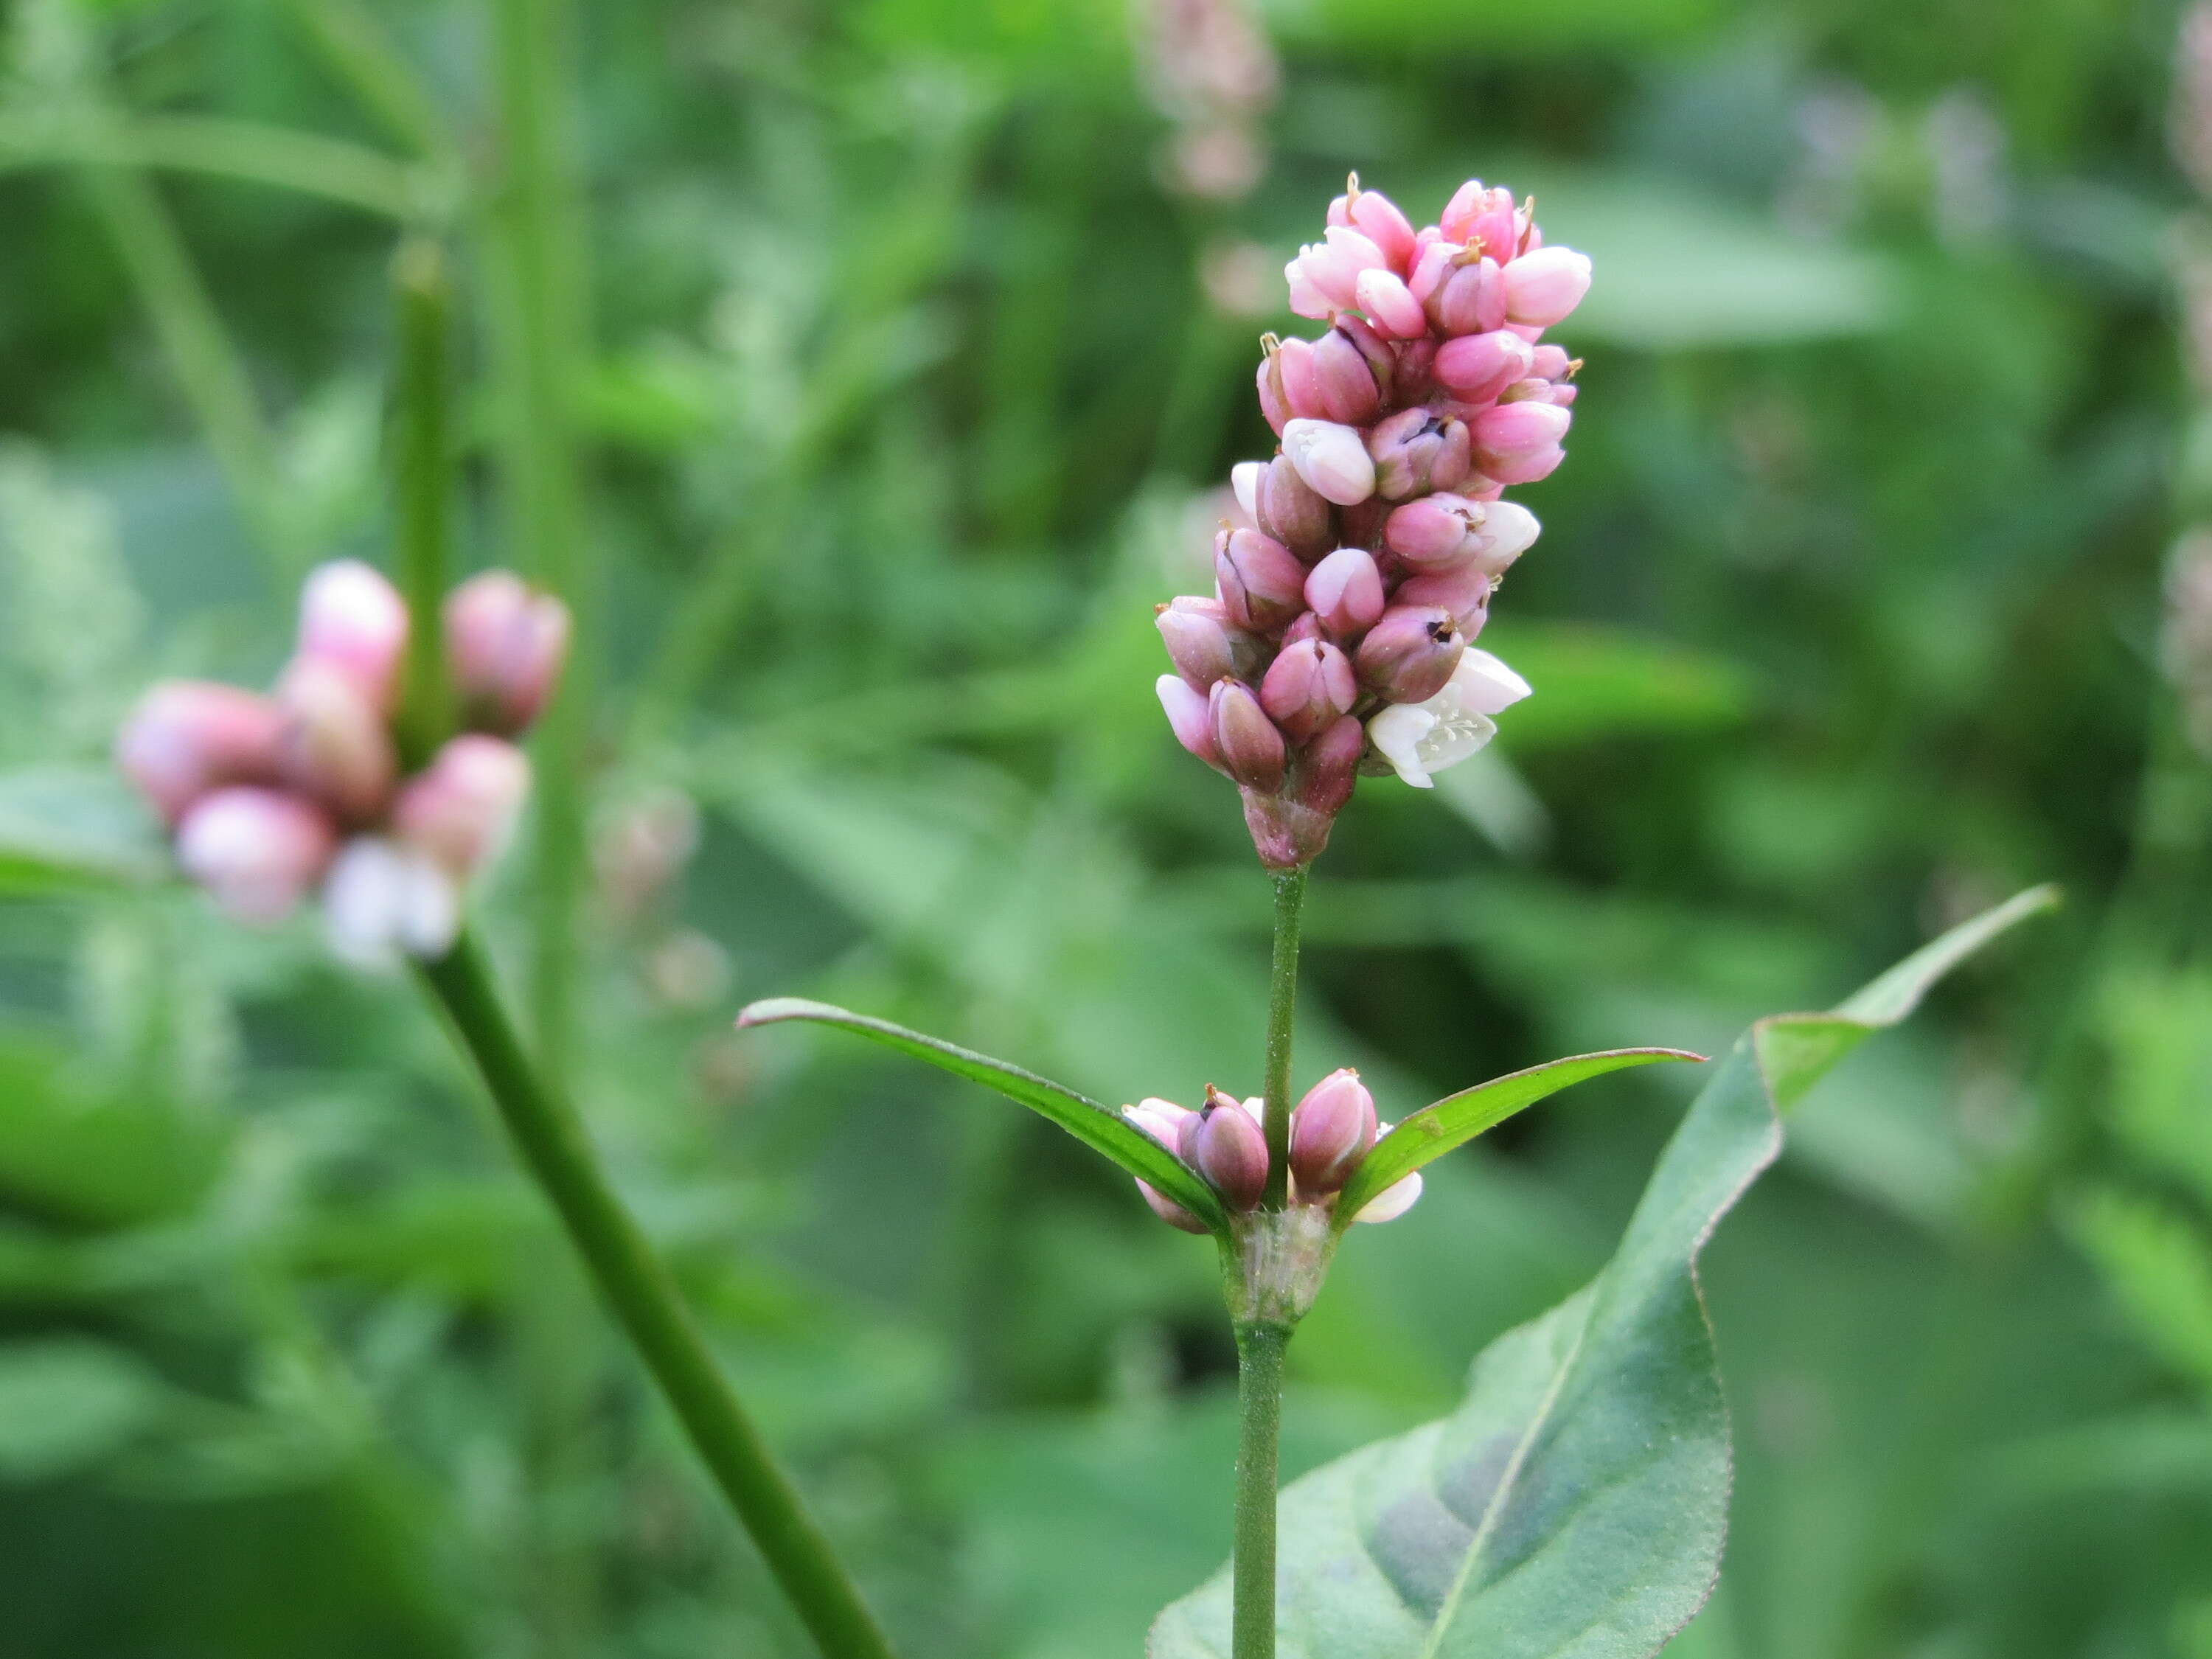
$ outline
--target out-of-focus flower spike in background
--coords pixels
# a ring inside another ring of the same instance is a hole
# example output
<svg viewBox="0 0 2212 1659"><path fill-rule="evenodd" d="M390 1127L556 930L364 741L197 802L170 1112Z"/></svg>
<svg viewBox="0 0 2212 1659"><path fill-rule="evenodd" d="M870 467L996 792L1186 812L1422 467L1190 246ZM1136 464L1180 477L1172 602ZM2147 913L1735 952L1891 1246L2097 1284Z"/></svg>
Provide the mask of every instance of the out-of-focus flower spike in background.
<svg viewBox="0 0 2212 1659"><path fill-rule="evenodd" d="M1206 582L1231 466L1273 451L1252 396L1261 332L1298 333L1281 274L1349 172L1422 218L1471 175L1536 195L1547 241L1591 257L1570 467L1512 491L1544 524L1481 641L1538 690L1431 793L1365 779L1312 886L1297 1092L1352 1065L1382 1118L1554 1053L1653 1042L1707 1050L1777 1006L1823 1006L1940 927L2036 880L2069 890L2061 924L1943 990L1929 1019L1858 1056L1792 1120L1792 1150L1706 1258L1741 1455L1733 1542L1715 1602L1670 1650L1694 1659L2212 1657L2212 612L2202 544L2212 495L2203 23L2163 0L1557 0L1526 6L1384 0L758 0L533 6L482 0L18 0L0 78L0 1651L31 1656L805 1653L401 981L336 963L310 919L249 934L170 878L155 827L106 769L108 732L157 679L270 684L290 649L300 579L331 559L386 561L391 253L404 226L453 251L464 563L575 585L578 673L532 750L540 787L483 900L490 945L556 1008L588 1118L728 1363L911 1655L1070 1659L1138 1652L1147 1620L1224 1555L1231 1366L1207 1246L1158 1224L1125 1180L968 1087L852 1049L728 1029L747 999L795 991L951 1031L1115 1103L1258 1091L1267 914L1247 836L1159 719L1155 603ZM1443 1409L1483 1342L1571 1291L1600 1263L1684 1097L1661 1068L1606 1080L1427 1168L1421 1203L1347 1247L1293 1354L1285 1474ZM518 527L574 484L550 549Z"/></svg>

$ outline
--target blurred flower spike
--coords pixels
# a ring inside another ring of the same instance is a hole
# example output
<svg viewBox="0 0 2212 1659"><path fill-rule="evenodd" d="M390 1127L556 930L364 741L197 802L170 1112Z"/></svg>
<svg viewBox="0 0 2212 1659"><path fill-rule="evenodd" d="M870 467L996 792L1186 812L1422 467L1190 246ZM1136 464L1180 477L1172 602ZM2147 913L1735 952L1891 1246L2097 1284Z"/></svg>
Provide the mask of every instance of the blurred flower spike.
<svg viewBox="0 0 2212 1659"><path fill-rule="evenodd" d="M1259 1203L1268 1174L1268 1154L1262 1129L1263 1103L1259 1097L1238 1100L1208 1085L1205 1105L1195 1111L1154 1097L1123 1109L1127 1119L1199 1174L1233 1212L1249 1212ZM1379 1123L1372 1097L1352 1068L1340 1068L1315 1085L1293 1109L1290 1127L1290 1201L1326 1209L1390 1125ZM1422 1176L1415 1171L1369 1200L1353 1220L1376 1224L1394 1219L1408 1211L1422 1192ZM1148 1205L1161 1218L1184 1231L1204 1235L1210 1231L1202 1220L1141 1180L1136 1183Z"/></svg>
<svg viewBox="0 0 2212 1659"><path fill-rule="evenodd" d="M1159 610L1158 623L1176 672L1158 679L1158 694L1178 741L1240 786L1248 826L1264 865L1295 869L1320 854L1358 775L1395 774L1417 788L1491 740L1498 714L1532 688L1497 657L1472 648L1504 573L1538 538L1538 520L1502 491L1545 478L1562 460L1580 363L1542 335L1572 313L1590 284L1589 259L1569 248L1545 246L1529 204L1471 180L1453 195L1437 223L1418 229L1387 197L1359 187L1356 175L1329 209L1324 235L1286 266L1291 309L1331 325L1318 340L1264 338L1257 395L1280 441L1276 455L1232 470L1237 513L1216 538L1214 595L1181 597Z"/></svg>
<svg viewBox="0 0 2212 1659"><path fill-rule="evenodd" d="M269 925L317 895L334 950L361 964L442 955L457 937L468 884L503 852L528 791L529 765L513 739L552 696L566 652L569 621L564 605L504 571L486 572L457 588L444 610L444 643L461 722L411 774L403 769L396 721L406 699L402 665L412 620L392 584L368 564L342 560L313 570L303 587L297 647L269 696L210 682L161 682L146 694L118 734L116 761L171 828L179 866L234 919Z"/></svg>

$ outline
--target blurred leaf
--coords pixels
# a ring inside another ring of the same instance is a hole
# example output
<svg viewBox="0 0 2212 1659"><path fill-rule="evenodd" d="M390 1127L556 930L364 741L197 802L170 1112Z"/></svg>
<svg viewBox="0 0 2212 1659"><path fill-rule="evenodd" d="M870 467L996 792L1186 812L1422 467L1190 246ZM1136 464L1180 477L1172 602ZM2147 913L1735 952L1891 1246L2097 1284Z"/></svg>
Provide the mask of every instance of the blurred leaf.
<svg viewBox="0 0 2212 1659"><path fill-rule="evenodd" d="M2212 1237L2175 1208L2153 1197L2106 1186L2093 1190L2071 1206L2070 1219L2074 1234L2102 1269L2143 1341L2212 1393Z"/></svg>
<svg viewBox="0 0 2212 1659"><path fill-rule="evenodd" d="M1724 659L1626 630L1588 625L1516 621L1493 629L1486 640L1540 694L1515 707L1503 724L1505 741L1516 750L1622 735L1671 735L1737 726L1752 713L1752 687L1743 670Z"/></svg>
<svg viewBox="0 0 2212 1659"><path fill-rule="evenodd" d="M1568 0L1541 7L1421 5L1415 0L1267 0L1267 15L1289 40L1395 53L1405 41L1417 39L1431 50L1464 50L1534 55L1611 47L1630 47L1681 38L1715 19L1719 0Z"/></svg>
<svg viewBox="0 0 2212 1659"><path fill-rule="evenodd" d="M40 769L0 775L0 896L148 884L161 878L169 866L143 807L112 773Z"/></svg>
<svg viewBox="0 0 2212 1659"><path fill-rule="evenodd" d="M188 1204L203 1188L217 1164L221 1143L207 1129L190 1124L162 1102L131 1096L89 1095L74 1081L66 1054L27 1033L0 1031L0 1195L34 1213L65 1223L118 1224L172 1212Z"/></svg>
<svg viewBox="0 0 2212 1659"><path fill-rule="evenodd" d="M26 1484L70 1474L121 1449L151 1423L164 1405L165 1385L128 1352L90 1339L52 1338L0 1345L0 1480Z"/></svg>

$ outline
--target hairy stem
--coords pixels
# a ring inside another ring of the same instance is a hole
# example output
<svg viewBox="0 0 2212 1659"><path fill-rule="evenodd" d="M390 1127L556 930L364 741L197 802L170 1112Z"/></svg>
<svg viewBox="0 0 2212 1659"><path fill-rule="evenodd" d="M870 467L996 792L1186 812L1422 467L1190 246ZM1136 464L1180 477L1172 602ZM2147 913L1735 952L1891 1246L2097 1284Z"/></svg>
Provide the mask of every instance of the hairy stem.
<svg viewBox="0 0 2212 1659"><path fill-rule="evenodd" d="M522 1161L551 1202L594 1281L799 1615L828 1659L890 1659L891 1650L828 1540L808 1514L716 1363L671 1275L610 1183L574 1108L531 1064L495 992L487 964L474 940L465 934L446 957L421 965L422 976L478 1069Z"/></svg>
<svg viewBox="0 0 2212 1659"><path fill-rule="evenodd" d="M1268 1170L1263 1206L1279 1211L1288 1203L1291 1060L1301 919L1310 866L1303 866L1275 873L1273 935L1264 1073L1264 1128L1268 1152Z"/></svg>
<svg viewBox="0 0 2212 1659"><path fill-rule="evenodd" d="M1232 1566L1233 1590L1232 1659L1273 1659L1276 1650L1276 1547L1279 1428L1284 1360L1291 1328L1277 1322L1250 1322L1237 1325L1239 1439L1237 1465Z"/></svg>

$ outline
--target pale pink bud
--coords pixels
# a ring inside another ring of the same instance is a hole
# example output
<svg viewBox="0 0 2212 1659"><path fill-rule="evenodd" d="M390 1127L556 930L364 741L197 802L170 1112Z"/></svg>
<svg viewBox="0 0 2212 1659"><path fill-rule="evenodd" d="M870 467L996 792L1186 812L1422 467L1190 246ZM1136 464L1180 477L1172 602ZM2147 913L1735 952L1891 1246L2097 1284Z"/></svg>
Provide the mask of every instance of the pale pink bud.
<svg viewBox="0 0 2212 1659"><path fill-rule="evenodd" d="M1237 627L1268 634L1285 624L1304 609L1304 565L1282 544L1255 530L1221 531L1215 544L1215 570L1219 593L1228 620Z"/></svg>
<svg viewBox="0 0 2212 1659"><path fill-rule="evenodd" d="M1421 1195L1424 1182L1422 1175L1416 1170L1390 1186L1367 1204L1353 1218L1356 1222L1373 1224L1385 1223L1399 1218L1407 1212Z"/></svg>
<svg viewBox="0 0 2212 1659"><path fill-rule="evenodd" d="M1156 623L1179 674L1193 687L1202 691L1218 679L1254 672L1261 660L1262 647L1256 638L1229 623L1226 607L1218 600L1181 595L1156 614Z"/></svg>
<svg viewBox="0 0 2212 1659"><path fill-rule="evenodd" d="M1423 307L1414 300L1403 279L1388 270L1372 270L1362 272L1354 288L1358 307L1379 333L1392 338L1413 338L1426 333L1430 323Z"/></svg>
<svg viewBox="0 0 2212 1659"><path fill-rule="evenodd" d="M1259 482L1266 470L1267 463L1258 461L1247 461L1236 464L1230 473L1231 491L1240 510L1249 523L1258 524L1257 495Z"/></svg>
<svg viewBox="0 0 2212 1659"><path fill-rule="evenodd" d="M1293 743L1305 742L1351 708L1358 691L1351 661L1336 644L1314 639L1287 647L1279 653L1261 682L1259 696L1262 709Z"/></svg>
<svg viewBox="0 0 2212 1659"><path fill-rule="evenodd" d="M1323 498L1340 506L1352 506L1368 499L1375 491L1374 466L1360 432L1352 426L1310 419L1293 419L1285 424L1282 434L1284 453L1302 478Z"/></svg>
<svg viewBox="0 0 2212 1659"><path fill-rule="evenodd" d="M564 662L571 631L568 607L550 593L538 590L511 572L491 569L470 579L448 595L443 608L447 659L465 724L510 736L530 725L550 697Z"/></svg>
<svg viewBox="0 0 2212 1659"><path fill-rule="evenodd" d="M279 744L278 769L283 782L330 806L343 819L361 821L380 814L396 775L397 755L382 712L370 702L356 680L319 656L303 655L289 665L277 691L285 718Z"/></svg>
<svg viewBox="0 0 2212 1659"><path fill-rule="evenodd" d="M1468 402L1480 403L1494 398L1507 386L1530 374L1534 351L1525 340L1508 331L1500 329L1484 333L1462 336L1448 341L1438 349L1433 366L1434 378Z"/></svg>
<svg viewBox="0 0 2212 1659"><path fill-rule="evenodd" d="M1466 643L1453 614L1433 607L1394 606L1387 611L1361 642L1355 658L1360 680L1393 703L1420 702L1441 690L1456 668Z"/></svg>
<svg viewBox="0 0 2212 1659"><path fill-rule="evenodd" d="M1326 232L1324 242L1303 247L1291 270L1294 297L1297 297L1300 276L1304 279L1308 295L1316 295L1335 309L1351 309L1356 303L1356 284L1361 272L1389 264L1378 246L1366 236L1346 226L1330 226ZM1301 311L1301 314L1328 314Z"/></svg>
<svg viewBox="0 0 2212 1659"><path fill-rule="evenodd" d="M1488 506L1451 493L1437 493L1395 507L1384 524L1384 539L1389 549L1418 574L1459 569L1475 557L1479 548L1475 535L1486 525Z"/></svg>
<svg viewBox="0 0 2212 1659"><path fill-rule="evenodd" d="M1346 318L1311 347L1312 401L1295 406L1292 413L1357 426L1371 420L1381 407L1393 378L1389 349L1357 319Z"/></svg>
<svg viewBox="0 0 2212 1659"><path fill-rule="evenodd" d="M1241 1212L1254 1207L1265 1192L1269 1158L1263 1130L1243 1105L1209 1088L1207 1103L1185 1132L1186 1161L1210 1182L1229 1208Z"/></svg>
<svg viewBox="0 0 2212 1659"><path fill-rule="evenodd" d="M1124 1117L1171 1153L1180 1156L1179 1146L1182 1124L1198 1115L1173 1103L1155 1097L1150 1097L1124 1109ZM1140 1178L1135 1182L1148 1206L1163 1219L1184 1231L1202 1235L1211 1231L1195 1216Z"/></svg>
<svg viewBox="0 0 2212 1659"><path fill-rule="evenodd" d="M238 688L214 682L169 681L155 684L142 698L118 732L115 749L117 765L173 826L196 799L221 785L272 781L284 717L273 701Z"/></svg>
<svg viewBox="0 0 2212 1659"><path fill-rule="evenodd" d="M1416 406L1388 417L1368 434L1368 447L1376 467L1376 493L1387 500L1400 500L1436 489L1449 489L1466 478L1470 467L1471 438L1468 426L1457 419L1433 415L1428 409Z"/></svg>
<svg viewBox="0 0 2212 1659"><path fill-rule="evenodd" d="M313 805L288 793L259 787L232 785L205 795L185 812L179 826L175 851L180 866L229 915L249 923L267 924L283 918L319 878L336 850L336 830L328 817Z"/></svg>
<svg viewBox="0 0 2212 1659"><path fill-rule="evenodd" d="M1379 250L1392 269L1402 272L1409 270L1416 251L1418 235L1407 217L1389 198L1376 191L1357 189L1356 183L1345 198L1337 198L1346 204L1346 220L1351 227L1364 234ZM1332 208L1331 224L1338 223Z"/></svg>
<svg viewBox="0 0 2212 1659"><path fill-rule="evenodd" d="M1569 411L1548 403L1521 402L1500 404L1478 416L1473 424L1474 459L1482 474L1505 484L1534 482L1548 475L1564 457L1560 444L1571 422Z"/></svg>
<svg viewBox="0 0 2212 1659"><path fill-rule="evenodd" d="M378 714L388 712L394 703L398 662L408 635L409 617L398 592L383 574L362 561L348 559L324 564L310 573L302 588L297 648L300 657L346 677Z"/></svg>
<svg viewBox="0 0 2212 1659"><path fill-rule="evenodd" d="M1455 193L1439 218L1439 230L1445 239L1470 247L1502 264L1513 258L1520 251L1528 222L1516 209L1510 191L1502 187L1484 188L1479 181L1470 180Z"/></svg>
<svg viewBox="0 0 2212 1659"><path fill-rule="evenodd" d="M1304 560L1319 556L1334 539L1332 505L1307 483L1287 458L1279 454L1266 463L1255 487L1255 520L1261 531Z"/></svg>
<svg viewBox="0 0 2212 1659"><path fill-rule="evenodd" d="M1587 256L1563 246L1552 246L1523 254L1504 266L1504 279L1509 321L1539 327L1550 327L1566 319L1589 289L1592 264Z"/></svg>
<svg viewBox="0 0 2212 1659"><path fill-rule="evenodd" d="M1358 763L1365 744L1364 725L1357 718L1347 714L1332 724L1301 752L1290 793L1298 805L1325 820L1334 816L1348 801L1356 785ZM1322 850L1317 844L1306 856Z"/></svg>
<svg viewBox="0 0 2212 1659"><path fill-rule="evenodd" d="M1426 279L1422 288L1411 289L1421 300L1428 317L1445 333L1455 337L1496 331L1505 325L1506 298L1498 262L1463 252L1444 258L1438 252L1449 245L1439 244L1423 256L1431 264L1418 274Z"/></svg>
<svg viewBox="0 0 2212 1659"><path fill-rule="evenodd" d="M1381 573L1371 554L1360 548L1340 548L1320 561L1307 577L1304 595L1310 610L1329 630L1340 635L1355 635L1373 625L1386 606Z"/></svg>
<svg viewBox="0 0 2212 1659"><path fill-rule="evenodd" d="M1285 771L1286 750L1283 733L1272 721L1250 689L1237 680L1216 681L1208 694L1213 744L1224 770L1242 787L1270 793L1280 786Z"/></svg>
<svg viewBox="0 0 2212 1659"><path fill-rule="evenodd" d="M1282 341L1273 355L1273 363L1285 409L1291 417L1319 417L1324 414L1324 398L1316 372L1314 343L1300 337Z"/></svg>
<svg viewBox="0 0 2212 1659"><path fill-rule="evenodd" d="M1273 431L1279 436L1290 416L1276 360L1279 355L1279 347L1264 352L1255 374L1258 397L1262 413Z"/></svg>
<svg viewBox="0 0 2212 1659"><path fill-rule="evenodd" d="M1176 739L1188 751L1218 769L1221 760L1213 739L1208 696L1194 689L1176 674L1161 675L1156 682L1156 691Z"/></svg>
<svg viewBox="0 0 2212 1659"><path fill-rule="evenodd" d="M1320 619L1310 610L1302 611L1285 629L1278 643L1278 650L1299 642L1321 640L1326 635Z"/></svg>
<svg viewBox="0 0 2212 1659"><path fill-rule="evenodd" d="M1135 1183L1146 1204L1161 1219L1186 1232L1203 1236L1212 1231L1206 1224L1193 1213L1164 1195L1148 1182L1139 1178Z"/></svg>
<svg viewBox="0 0 2212 1659"><path fill-rule="evenodd" d="M427 769L405 783L396 799L392 815L394 830L401 842L431 859L459 882L495 860L509 843L529 787L530 766L521 751L506 740L478 733L465 733L448 741L439 750Z"/></svg>
<svg viewBox="0 0 2212 1659"><path fill-rule="evenodd" d="M1449 573L1413 576L1401 582L1391 596L1398 605L1439 608L1450 612L1459 623L1463 636L1472 642L1486 623L1488 601L1496 580L1478 562Z"/></svg>
<svg viewBox="0 0 2212 1659"><path fill-rule="evenodd" d="M1301 1198L1326 1196L1341 1188L1374 1144L1378 1123L1373 1098L1352 1068L1340 1068L1315 1085L1302 1099L1291 1115L1290 1153L1291 1172Z"/></svg>
<svg viewBox="0 0 2212 1659"><path fill-rule="evenodd" d="M1568 377L1577 366L1564 348L1555 344L1539 344L1534 347L1529 368L1525 372L1537 378L1555 381Z"/></svg>

